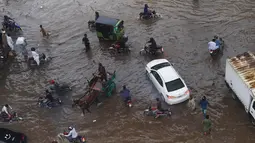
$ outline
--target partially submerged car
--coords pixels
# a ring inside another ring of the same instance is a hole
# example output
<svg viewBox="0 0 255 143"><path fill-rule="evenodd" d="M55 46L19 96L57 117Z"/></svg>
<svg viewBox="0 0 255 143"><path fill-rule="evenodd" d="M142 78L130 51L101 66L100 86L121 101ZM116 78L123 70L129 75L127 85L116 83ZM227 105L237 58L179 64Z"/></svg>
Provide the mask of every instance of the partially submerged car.
<svg viewBox="0 0 255 143"><path fill-rule="evenodd" d="M171 105L180 103L186 101L188 98L189 100L190 92L184 81L178 73L173 67L173 66L168 60L164 59L158 59L150 62L146 65L146 72L152 82L162 96L162 98L167 104Z"/></svg>

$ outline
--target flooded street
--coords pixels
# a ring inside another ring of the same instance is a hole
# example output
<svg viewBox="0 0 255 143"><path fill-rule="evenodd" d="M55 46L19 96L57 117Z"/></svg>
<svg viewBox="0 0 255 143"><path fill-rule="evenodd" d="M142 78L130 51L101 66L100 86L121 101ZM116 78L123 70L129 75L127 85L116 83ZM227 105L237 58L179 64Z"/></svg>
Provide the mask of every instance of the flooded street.
<svg viewBox="0 0 255 143"><path fill-rule="evenodd" d="M224 82L225 59L247 51L254 51L255 40L254 15L255 0L226 0L222 1L208 0L151 0L147 1L133 0L124 1L118 0L7 0L0 0L0 17L6 14L14 19L23 28L23 35L27 40L28 44L27 49L34 47L54 58L49 63L36 69L30 69L25 62L19 59L12 64L4 73L0 82L0 105L8 103L25 119L21 122L0 123L1 126L25 133L28 137L29 143L49 143L61 132L72 124L77 131L86 136L89 143L224 143L255 143L255 132L243 107L238 101L233 100ZM145 65L154 58L138 54L140 50L152 35L157 42L164 47L165 54L155 58L165 58L172 62L190 89L197 103L203 95L207 96L210 105L208 111L214 126L210 136L202 136L202 123L203 117L198 106L195 114L189 111L186 105L187 102L169 107L174 111L172 117L156 120L152 117L144 117L143 111L153 99L160 96L145 74ZM110 73L116 70L117 75L116 80L118 92L124 84L132 91L134 108L127 109L117 94L103 101L103 105L97 108L94 104L91 109L92 113L81 116L81 109L71 107L72 99L78 98L84 93L87 80L97 69L100 61ZM102 15L124 20L126 32L129 37L128 44L132 50L130 54L113 54L107 50L106 44L99 42L95 33L88 30L87 21L94 19L95 9ZM50 79L55 79L72 85L73 91L62 97L64 105L53 109L39 108L36 103L39 96L43 96ZM222 56L213 61L208 52L207 43L217 34L225 40L225 47ZM164 16L161 20L141 21L137 19L138 15L143 9L145 3ZM86 53L82 41L83 33L87 33L92 48L91 52ZM42 38L39 27L41 23L51 34L49 39ZM93 119L98 121L93 123Z"/></svg>

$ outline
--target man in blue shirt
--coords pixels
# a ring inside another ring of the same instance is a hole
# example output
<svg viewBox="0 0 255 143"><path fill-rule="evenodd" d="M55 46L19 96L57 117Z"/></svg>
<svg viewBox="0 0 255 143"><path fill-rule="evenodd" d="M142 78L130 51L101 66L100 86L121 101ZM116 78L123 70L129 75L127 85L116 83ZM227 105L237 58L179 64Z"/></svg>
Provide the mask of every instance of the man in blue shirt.
<svg viewBox="0 0 255 143"><path fill-rule="evenodd" d="M218 47L219 49L221 42L218 37L219 36L214 36L215 41L217 49Z"/></svg>
<svg viewBox="0 0 255 143"><path fill-rule="evenodd" d="M131 100L130 92L131 91L127 89L125 85L124 84L123 89L120 93L121 95L124 99L125 104L128 100Z"/></svg>
<svg viewBox="0 0 255 143"><path fill-rule="evenodd" d="M145 4L144 7L144 15L150 15L151 13L147 4Z"/></svg>
<svg viewBox="0 0 255 143"><path fill-rule="evenodd" d="M200 105L202 110L202 112L204 116L205 117L206 117L206 113L208 104L208 102L205 96L204 95L200 101Z"/></svg>

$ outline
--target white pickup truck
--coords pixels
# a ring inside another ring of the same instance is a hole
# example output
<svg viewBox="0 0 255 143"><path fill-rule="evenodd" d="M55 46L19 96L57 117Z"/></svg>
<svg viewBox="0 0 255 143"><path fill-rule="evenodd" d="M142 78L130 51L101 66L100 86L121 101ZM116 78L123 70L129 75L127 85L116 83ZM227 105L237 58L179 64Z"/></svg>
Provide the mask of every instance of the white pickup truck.
<svg viewBox="0 0 255 143"><path fill-rule="evenodd" d="M226 60L225 79L227 86L232 89L232 90L235 94L233 95L238 98L244 106L246 112L249 116L254 126L255 124L255 56L253 53L249 52L244 53L228 59Z"/></svg>

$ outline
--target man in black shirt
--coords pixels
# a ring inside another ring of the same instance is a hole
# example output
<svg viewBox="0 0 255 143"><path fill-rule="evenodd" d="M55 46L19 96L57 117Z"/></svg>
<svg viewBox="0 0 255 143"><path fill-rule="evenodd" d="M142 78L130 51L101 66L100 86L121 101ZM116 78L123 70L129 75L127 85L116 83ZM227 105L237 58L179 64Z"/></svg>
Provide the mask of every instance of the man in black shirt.
<svg viewBox="0 0 255 143"><path fill-rule="evenodd" d="M52 95L49 91L50 90L46 90L46 97L45 98L49 100L51 102L55 101L54 100L53 96Z"/></svg>
<svg viewBox="0 0 255 143"><path fill-rule="evenodd" d="M151 43L151 45L149 45L149 50L154 52L155 50L156 52L157 47L156 40L155 42L154 38L150 38L150 40L146 43Z"/></svg>
<svg viewBox="0 0 255 143"><path fill-rule="evenodd" d="M90 43L88 37L87 39L87 34L84 34L84 36L82 40L82 41L85 46L87 52L90 48Z"/></svg>

